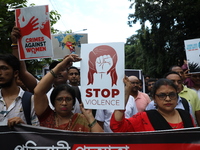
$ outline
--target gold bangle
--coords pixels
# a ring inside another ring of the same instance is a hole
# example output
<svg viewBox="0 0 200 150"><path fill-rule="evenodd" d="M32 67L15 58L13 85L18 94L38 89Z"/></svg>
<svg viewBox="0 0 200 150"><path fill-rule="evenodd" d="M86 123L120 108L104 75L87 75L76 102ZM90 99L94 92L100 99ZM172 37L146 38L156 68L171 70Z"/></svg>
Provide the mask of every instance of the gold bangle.
<svg viewBox="0 0 200 150"><path fill-rule="evenodd" d="M11 44L11 47L17 47L19 45L17 44Z"/></svg>
<svg viewBox="0 0 200 150"><path fill-rule="evenodd" d="M51 75L55 78L57 78L57 76L54 72L53 70L50 70Z"/></svg>
<svg viewBox="0 0 200 150"><path fill-rule="evenodd" d="M96 118L91 124L88 124L88 125L91 129L97 122Z"/></svg>

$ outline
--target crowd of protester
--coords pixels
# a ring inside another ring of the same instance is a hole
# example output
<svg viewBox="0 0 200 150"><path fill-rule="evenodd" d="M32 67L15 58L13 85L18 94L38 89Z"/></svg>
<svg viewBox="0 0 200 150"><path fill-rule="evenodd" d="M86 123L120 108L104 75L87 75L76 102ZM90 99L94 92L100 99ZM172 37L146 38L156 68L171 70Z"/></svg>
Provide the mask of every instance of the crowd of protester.
<svg viewBox="0 0 200 150"><path fill-rule="evenodd" d="M83 132L135 132L150 131L172 129L188 128L198 126L200 126L200 73L193 74L189 74L186 65L182 66L173 66L169 68L169 72L162 76L164 77L160 79L151 78L149 75L144 76L145 82L133 75L128 77L124 77L125 95L124 94L125 110L116 110L98 109L94 111L89 109L84 109L81 98L80 77L80 70L73 66L73 62L81 61L81 59L78 55L72 54L64 57L62 61L54 61L50 64L49 71L41 80L37 80L33 75L28 72L24 61L19 61L18 57L19 57L17 44L17 40L20 35L20 28L14 27L11 34L13 54L0 54L0 125L7 125L11 127L17 124L28 124L36 126L41 126L56 129ZM30 98L25 95L30 94ZM25 108L30 107L29 110ZM142 88L143 84L145 88Z"/></svg>

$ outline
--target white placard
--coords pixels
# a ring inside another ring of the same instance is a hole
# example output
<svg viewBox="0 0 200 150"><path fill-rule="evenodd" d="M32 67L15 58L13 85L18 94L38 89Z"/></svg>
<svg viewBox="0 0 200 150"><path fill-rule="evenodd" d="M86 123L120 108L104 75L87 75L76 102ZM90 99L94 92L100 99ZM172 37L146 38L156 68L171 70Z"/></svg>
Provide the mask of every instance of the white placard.
<svg viewBox="0 0 200 150"><path fill-rule="evenodd" d="M189 71L189 73L200 73L200 38L196 39L186 40L184 41L185 45L185 48L187 59Z"/></svg>
<svg viewBox="0 0 200 150"><path fill-rule="evenodd" d="M124 86L123 79L125 75L124 72L124 43L114 43L92 44L81 44L81 57L82 59L80 67L81 73L81 95L83 103L85 108L92 109L124 109Z"/></svg>
<svg viewBox="0 0 200 150"><path fill-rule="evenodd" d="M48 58L53 56L52 43L51 39L50 24L49 13L49 9L48 5L41 5L43 6L38 6L22 8L18 9L15 10L15 14L16 24L19 29L20 27L20 32L21 36L18 40L19 58L22 60L33 59L44 58Z"/></svg>

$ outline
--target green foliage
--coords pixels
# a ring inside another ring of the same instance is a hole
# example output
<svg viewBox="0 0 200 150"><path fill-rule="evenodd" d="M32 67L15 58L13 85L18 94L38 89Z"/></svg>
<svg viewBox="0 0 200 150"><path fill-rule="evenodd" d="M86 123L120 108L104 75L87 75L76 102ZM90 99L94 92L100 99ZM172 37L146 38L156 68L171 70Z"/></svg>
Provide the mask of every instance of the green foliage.
<svg viewBox="0 0 200 150"><path fill-rule="evenodd" d="M130 2L134 2L130 6L131 9L135 8L135 12L129 15L129 19L128 23L130 27L135 23L139 21L141 25L141 29L137 31L136 39L131 39L131 36L127 41L127 45L129 40L138 41L139 40L140 45L135 44L135 42L132 42L134 46L134 50L126 49L126 54L136 57L133 61L132 59L133 68L140 66L139 68L142 69L145 74L148 74L153 77L162 77L164 73L168 71L169 67L173 65L182 65L184 58L185 60L184 40L196 38L199 38L200 32L200 21L199 17L200 11L200 1L192 0L135 0L130 0ZM145 27L145 24L150 24L149 27ZM143 59L137 62L137 58ZM130 62L126 62L126 64L130 64ZM127 58L126 61L130 61Z"/></svg>
<svg viewBox="0 0 200 150"><path fill-rule="evenodd" d="M71 28L70 30L63 31L59 31L55 34L65 34L72 33L72 32Z"/></svg>
<svg viewBox="0 0 200 150"><path fill-rule="evenodd" d="M54 34L57 32L59 32L59 30L58 29L54 29L53 26L53 25L57 23L58 19L59 21L61 16L56 10L52 10L51 12L50 10L50 23L52 28L51 29L51 33Z"/></svg>
<svg viewBox="0 0 200 150"><path fill-rule="evenodd" d="M13 9L23 7L26 2L26 0L1 0L0 5L0 53L7 53L11 52L11 46L10 48L11 43L10 38L10 32L11 32L13 27L15 23L14 20L15 20L14 11Z"/></svg>
<svg viewBox="0 0 200 150"><path fill-rule="evenodd" d="M15 13L14 9L18 8L27 7L27 0L1 0L0 5L0 53L10 53L12 52L11 48L10 44L11 46L10 34L14 25L15 25ZM31 60L26 60L27 70L34 75L36 71L36 70L40 69L45 65L51 62L51 59L49 58L45 59L41 59ZM53 25L59 20L61 15L55 10L51 10L53 11L50 11L50 15L51 31L53 33L59 32L59 30L53 28ZM30 4L30 6L34 6L36 4Z"/></svg>

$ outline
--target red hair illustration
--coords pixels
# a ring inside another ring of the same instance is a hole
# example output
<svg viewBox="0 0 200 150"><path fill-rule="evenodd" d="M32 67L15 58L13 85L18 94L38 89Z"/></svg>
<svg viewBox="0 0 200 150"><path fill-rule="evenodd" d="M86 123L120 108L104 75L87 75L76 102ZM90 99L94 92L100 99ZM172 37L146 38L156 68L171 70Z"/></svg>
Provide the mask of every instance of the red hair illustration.
<svg viewBox="0 0 200 150"><path fill-rule="evenodd" d="M115 84L116 85L118 77L116 71L116 65L117 61L118 57L117 59L117 54L115 50L111 47L107 45L100 45L102 46L98 46L93 49L94 50L89 53L89 59L88 63L89 67L88 76L88 84L86 85L93 84L94 80L94 73L97 73L96 64L96 62L95 64L97 58L101 56L108 55L112 58L113 64L110 69L105 73L108 74L110 73L110 76L112 80L112 87Z"/></svg>

